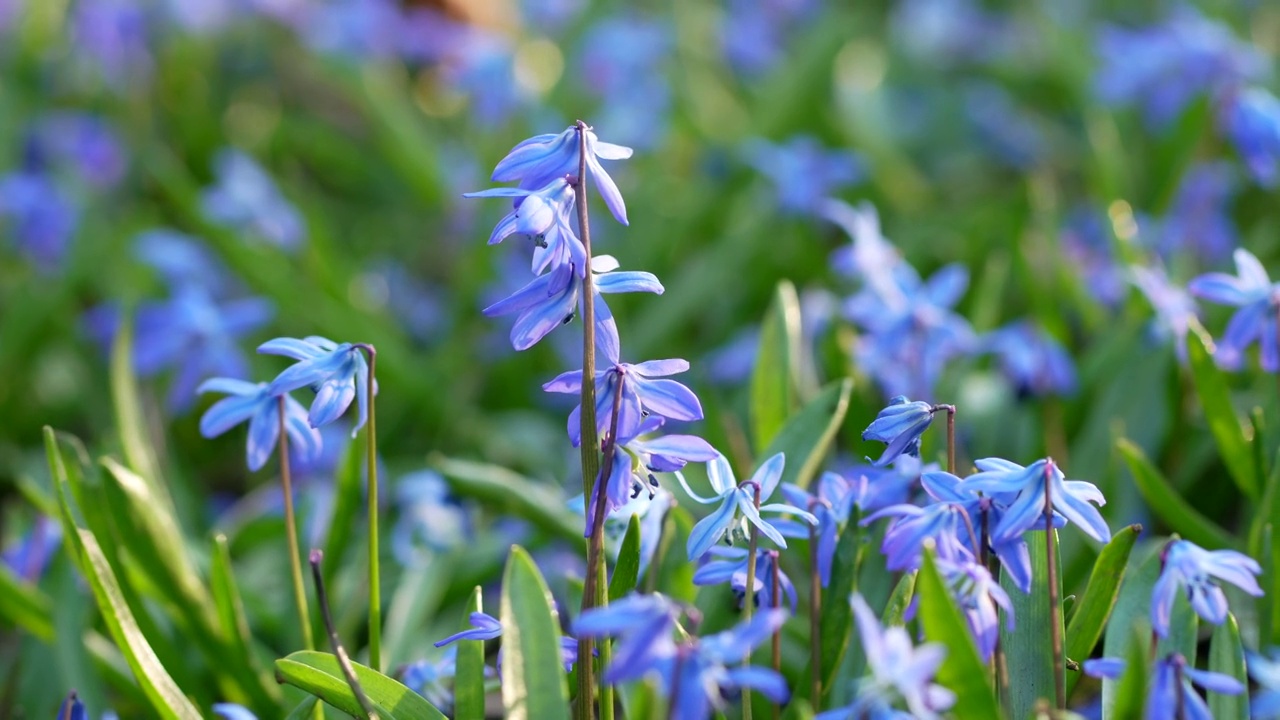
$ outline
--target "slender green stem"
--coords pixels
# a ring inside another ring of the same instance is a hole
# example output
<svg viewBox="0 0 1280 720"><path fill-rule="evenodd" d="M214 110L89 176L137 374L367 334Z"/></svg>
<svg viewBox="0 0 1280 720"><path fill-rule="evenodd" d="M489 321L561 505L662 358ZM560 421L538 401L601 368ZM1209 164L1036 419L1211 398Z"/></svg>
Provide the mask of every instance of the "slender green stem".
<svg viewBox="0 0 1280 720"><path fill-rule="evenodd" d="M1061 623L1061 606L1059 591L1055 536L1053 528L1052 491L1051 477L1055 467L1051 461L1045 464L1044 483L1045 498L1044 513L1046 544L1046 562L1050 611L1050 628L1055 690L1056 709L1066 709L1065 673L1063 663L1063 643Z"/></svg>
<svg viewBox="0 0 1280 720"><path fill-rule="evenodd" d="M370 720L378 720L378 716L358 680L348 655L340 640L333 622L320 567L324 554L318 549L312 549L309 560L316 589L317 597L332 649L347 682L363 711Z"/></svg>
<svg viewBox="0 0 1280 720"><path fill-rule="evenodd" d="M375 390L376 386L376 349L371 345L362 343L361 348L366 352L368 364L367 392L368 412L366 431L367 444L368 510L369 620L369 666L376 671L381 671L381 604L379 530L379 500L377 458L376 406Z"/></svg>
<svg viewBox="0 0 1280 720"><path fill-rule="evenodd" d="M286 409L286 398L282 394L278 398L278 448L283 495L284 496L286 531L296 608L302 630L304 647L309 650L315 650L313 635L301 566L297 527L293 499L289 455L288 436L285 425Z"/></svg>
<svg viewBox="0 0 1280 720"><path fill-rule="evenodd" d="M591 128L579 119L576 123L579 151L578 175L574 183L574 190L580 238L584 248L586 268L574 269L584 274L582 306L583 340L582 377L580 403L580 444L584 499L592 498L598 476L600 463L595 411L595 342L593 277L590 271L592 254L587 198L586 132ZM592 701L594 684L592 661L594 644L592 638L584 637L578 641L578 656L588 661L578 663L578 677L577 720L592 720L594 713ZM593 532L588 543L588 563L586 584L592 585L598 571L590 559L594 555L598 560L603 539L601 522L596 525L600 538ZM584 588L582 612L598 605L600 589L596 588L589 592Z"/></svg>
<svg viewBox="0 0 1280 720"><path fill-rule="evenodd" d="M810 703L813 708L820 708L823 680L820 660L822 647L820 614L821 608L821 579L819 569L817 526L810 525L809 532L810 550L809 554L810 574L810 600L809 604L811 668L811 694Z"/></svg>
<svg viewBox="0 0 1280 720"><path fill-rule="evenodd" d="M754 588L756 576L756 561L758 550L758 532L755 524L750 524L749 531L749 541L747 561L746 592L743 612L744 620L750 620L753 614L754 606ZM742 692L742 714L743 720L752 720L751 693L745 687ZM761 500L761 488L759 484L753 482L753 502L758 511ZM750 653L744 659L744 664L750 664Z"/></svg>

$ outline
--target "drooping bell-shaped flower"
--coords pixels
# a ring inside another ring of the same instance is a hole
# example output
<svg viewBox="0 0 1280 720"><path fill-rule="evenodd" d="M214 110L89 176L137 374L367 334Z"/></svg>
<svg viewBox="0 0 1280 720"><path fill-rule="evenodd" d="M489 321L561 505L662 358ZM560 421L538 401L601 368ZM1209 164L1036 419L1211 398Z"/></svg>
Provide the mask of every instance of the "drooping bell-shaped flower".
<svg viewBox="0 0 1280 720"><path fill-rule="evenodd" d="M496 182L518 181L521 189L541 188L556 178L576 176L579 170L579 142L577 126L572 126L558 134L541 134L521 142L496 166L491 179ZM625 204L616 184L600 164L600 160L616 160L629 158L632 154L631 148L600 141L591 128L586 128L586 168L596 189L618 222L628 225Z"/></svg>

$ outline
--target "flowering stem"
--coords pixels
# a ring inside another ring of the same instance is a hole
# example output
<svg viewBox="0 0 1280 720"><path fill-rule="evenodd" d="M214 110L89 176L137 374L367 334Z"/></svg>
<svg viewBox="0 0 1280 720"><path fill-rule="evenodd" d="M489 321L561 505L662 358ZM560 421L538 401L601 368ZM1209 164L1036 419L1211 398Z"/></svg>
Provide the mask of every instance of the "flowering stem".
<svg viewBox="0 0 1280 720"><path fill-rule="evenodd" d="M823 680L819 661L822 649L820 616L821 604L821 581L818 558L818 539L816 526L810 524L809 531L810 550L809 554L810 574L810 606L809 610L810 622L811 680L811 706L815 708L819 707Z"/></svg>
<svg viewBox="0 0 1280 720"><path fill-rule="evenodd" d="M1055 539L1053 527L1052 494L1051 475L1054 469L1053 462L1048 462L1045 467L1044 480L1045 501L1044 512L1046 543L1046 563L1048 582L1051 645L1053 657L1056 709L1064 709L1066 705L1065 672L1063 665L1063 641L1061 629L1061 607L1059 592Z"/></svg>
<svg viewBox="0 0 1280 720"><path fill-rule="evenodd" d="M744 599L743 619L749 621L753 615L754 605L754 590L756 570L756 561L758 549L758 532L755 524L750 524L748 554L747 560L746 593ZM742 720L751 720L752 712L750 692L744 688L742 692ZM759 509L761 501L761 486L753 481L753 501L755 508ZM750 664L750 653L744 660L744 664Z"/></svg>
<svg viewBox="0 0 1280 720"><path fill-rule="evenodd" d="M371 344L358 345L367 353L368 367L367 391L368 401L368 412L366 432L367 444L368 508L369 618L369 664L373 670L381 672L381 606L378 521L379 505L376 441L375 385L376 351Z"/></svg>
<svg viewBox="0 0 1280 720"><path fill-rule="evenodd" d="M1175 704L1175 720L1186 720L1186 714L1185 701L1183 689L1183 662L1174 662L1174 683L1176 703ZM1181 661L1181 656L1177 659Z"/></svg>
<svg viewBox="0 0 1280 720"><path fill-rule="evenodd" d="M604 528L607 512L607 482L613 470L615 455L617 427L624 387L624 375L616 372L616 384L611 412L609 432L605 439L603 465L592 490L592 501L587 505L592 515L590 541L588 547L588 567L584 587L584 611L587 597L595 598L595 606L601 607L608 603L604 591L605 568L602 556ZM600 689L600 713L602 718L607 719L613 716L612 688L602 679ZM582 645L579 639L579 677L582 673L582 668L592 663L592 655L582 655ZM602 668L608 658L608 641L602 638L600 645ZM592 688L589 684L587 688L588 696Z"/></svg>
<svg viewBox="0 0 1280 720"><path fill-rule="evenodd" d="M953 405L940 405L939 408L946 411L947 415L946 440L947 448L947 471L955 475L956 470L955 429L955 423L956 407Z"/></svg>
<svg viewBox="0 0 1280 720"><path fill-rule="evenodd" d="M304 647L309 650L315 650L314 642L300 560L300 553L293 499L287 434L285 425L286 407L285 395L278 396L278 421L280 469L285 507L285 517L288 546L296 607L303 634Z"/></svg>
<svg viewBox="0 0 1280 720"><path fill-rule="evenodd" d="M772 581L770 602L773 609L779 608L781 602L780 591L781 583L779 553L775 550L770 550L771 569ZM772 667L775 673L781 674L781 626L774 631L772 638ZM773 719L777 720L780 716L780 706L775 701L772 706Z"/></svg>
<svg viewBox="0 0 1280 720"><path fill-rule="evenodd" d="M341 643L332 619L320 566L324 555L319 549L312 549L309 558L321 613L330 641L335 656L348 684L365 714L371 720L377 720L378 716L373 709L369 700L358 681L348 655Z"/></svg>
<svg viewBox="0 0 1280 720"><path fill-rule="evenodd" d="M576 123L579 152L578 174L573 183L580 238L584 248L586 268L576 270L584 273L582 310L583 336L580 429L581 465L585 499L591 498L599 472L598 440L596 430L594 377L595 370L594 294L591 266L591 246L587 199L586 132L591 128L579 119ZM593 673L591 658L593 643L591 638L580 638L578 648L579 657L578 676L577 716L579 720L590 720L594 716L592 703ZM588 565L582 605L583 612L598 605L599 588L594 587L597 570L589 558L599 558L601 541L597 542L597 533L593 532L588 543Z"/></svg>
<svg viewBox="0 0 1280 720"><path fill-rule="evenodd" d="M981 517L980 524L981 528L980 563L997 579L1000 571L998 558L991 554L989 546L990 522L990 514L989 501L984 500L980 506ZM1009 681L1007 663L1002 641L998 633L992 660L993 679L998 692L1003 697L1008 688Z"/></svg>

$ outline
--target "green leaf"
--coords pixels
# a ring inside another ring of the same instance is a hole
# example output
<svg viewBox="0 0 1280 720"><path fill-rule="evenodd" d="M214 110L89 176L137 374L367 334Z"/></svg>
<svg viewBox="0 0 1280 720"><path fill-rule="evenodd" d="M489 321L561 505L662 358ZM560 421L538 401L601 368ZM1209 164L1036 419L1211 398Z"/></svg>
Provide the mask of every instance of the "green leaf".
<svg viewBox="0 0 1280 720"><path fill-rule="evenodd" d="M455 720L485 720L485 644L483 640L461 640L457 642L456 671L454 683L455 701ZM467 605L463 623L466 627L470 627L469 614L483 611L482 588L477 586L473 591Z"/></svg>
<svg viewBox="0 0 1280 720"><path fill-rule="evenodd" d="M628 594L635 588L638 581L641 558L641 535L640 516L632 515L630 519L608 587L608 598L610 603L615 602Z"/></svg>
<svg viewBox="0 0 1280 720"><path fill-rule="evenodd" d="M1054 656L1049 637L1052 616L1050 612L1047 555L1044 531L1030 531L1023 535L1030 552L1032 585L1029 593L1023 593L1006 573L1001 572L1000 583L1010 597L1016 624L1013 630L1009 630L1002 612L999 628L1000 642L1005 654L1010 682L1007 691L1009 716L1016 718L1025 718L1031 715L1040 700L1053 702L1055 694Z"/></svg>
<svg viewBox="0 0 1280 720"><path fill-rule="evenodd" d="M335 474L334 505L330 516L325 544L324 557L328 559L322 569L326 586L332 586L337 572L342 565L341 561L349 547L354 523L362 513L364 500L363 476L365 443L348 443L340 460Z"/></svg>
<svg viewBox="0 0 1280 720"><path fill-rule="evenodd" d="M110 383L115 419L127 464L171 504L171 500L159 478L158 470L159 466L152 449L144 413L142 409L133 367L133 329L129 314L124 314L112 346L110 369Z"/></svg>
<svg viewBox="0 0 1280 720"><path fill-rule="evenodd" d="M768 446L758 457L762 463L779 452L785 452L786 462L781 482L806 487L820 467L845 416L853 383L851 379L847 378L829 384L811 401L787 421Z"/></svg>
<svg viewBox="0 0 1280 720"><path fill-rule="evenodd" d="M895 586L887 602L882 618L882 623L886 626L900 626L904 624L904 616L913 599L918 576L916 570L904 574Z"/></svg>
<svg viewBox="0 0 1280 720"><path fill-rule="evenodd" d="M1257 499L1260 489L1256 486L1252 455L1240 421L1231 403L1226 377L1217 367L1209 350L1213 342L1198 322L1193 320L1186 337L1189 364L1200 403L1224 464L1238 487L1248 498Z"/></svg>
<svg viewBox="0 0 1280 720"><path fill-rule="evenodd" d="M315 714L315 708L320 699L314 696L309 696L300 703L286 718L286 720L311 720Z"/></svg>
<svg viewBox="0 0 1280 720"><path fill-rule="evenodd" d="M1234 543L1230 534L1196 509L1179 493L1147 458L1141 449L1127 439L1121 438L1116 441L1116 446L1122 455L1139 490L1153 511L1171 528L1182 536L1208 549L1230 548Z"/></svg>
<svg viewBox="0 0 1280 720"><path fill-rule="evenodd" d="M255 702L264 708L279 705L281 695L278 684L273 682L258 661L258 657L251 649L251 637L243 603L234 575L227 538L219 533L213 539L213 546L210 588L217 614L222 636L233 658L243 658L253 676L259 679L260 683L249 683L246 688L254 695Z"/></svg>
<svg viewBox="0 0 1280 720"><path fill-rule="evenodd" d="M53 430L46 426L44 430L45 444L52 474L57 487L62 518L66 534L84 575L88 581L111 636L123 652L132 672L154 708L162 718L199 719L200 715L160 662L140 629L116 579L115 575L94 534L76 526L70 493L68 474Z"/></svg>
<svg viewBox="0 0 1280 720"><path fill-rule="evenodd" d="M453 554L432 554L424 562L404 568L396 579L396 585L384 617L382 657L389 668L415 659L412 655L420 652L420 630L429 619L434 616L449 589L450 582L442 582L441 578L455 578L456 561Z"/></svg>
<svg viewBox="0 0 1280 720"><path fill-rule="evenodd" d="M1235 678L1247 689L1248 683L1244 653L1238 625L1234 616L1228 612L1226 621L1214 629L1210 644L1208 670ZM1249 699L1247 693L1232 695L1210 692L1207 697L1212 717L1216 720L1246 720L1249 716Z"/></svg>
<svg viewBox="0 0 1280 720"><path fill-rule="evenodd" d="M582 544L582 520L567 509L557 500L558 494L549 491L545 485L533 481L505 468L488 464L448 458L433 454L428 463L443 474L455 493L481 501L498 512L525 519L547 532L578 544Z"/></svg>
<svg viewBox="0 0 1280 720"><path fill-rule="evenodd" d="M678 505L670 508L664 522L663 531L657 551L646 576L646 585L653 585L648 590L656 590L678 601L693 603L699 591L692 581L694 566L685 558L685 550L689 534L695 522L687 510Z"/></svg>
<svg viewBox="0 0 1280 720"><path fill-rule="evenodd" d="M1147 684L1150 673L1150 659L1148 651L1149 632L1137 627L1127 627L1122 633L1127 636L1126 650L1123 656L1126 661L1126 667L1118 681L1104 681L1103 719L1128 720L1145 717L1144 712L1147 694ZM1110 685L1115 685L1113 705L1109 707L1106 701L1105 689Z"/></svg>
<svg viewBox="0 0 1280 720"><path fill-rule="evenodd" d="M52 618L53 606L52 600L38 588L22 581L10 569L8 565L0 564L0 616L17 627L47 643L54 640L54 627Z"/></svg>
<svg viewBox="0 0 1280 720"><path fill-rule="evenodd" d="M837 542L829 584L823 594L824 601L820 610L821 654L817 667L821 674L824 697L829 697L835 676L841 665L848 648L853 629L852 610L849 599L855 588L862 536L862 529L856 516L849 519Z"/></svg>
<svg viewBox="0 0 1280 720"><path fill-rule="evenodd" d="M779 281L773 300L762 324L757 353L750 386L752 435L756 449L770 446L798 403L797 382L800 361L801 321L800 302L794 286L788 280Z"/></svg>
<svg viewBox="0 0 1280 720"><path fill-rule="evenodd" d="M1280 451L1278 451L1265 483L1265 487L1261 500L1257 503L1250 529L1248 544L1248 553L1251 557L1262 558L1264 554L1264 544L1262 535L1263 527L1268 524L1275 525L1280 518Z"/></svg>
<svg viewBox="0 0 1280 720"><path fill-rule="evenodd" d="M568 720L570 716L566 683L561 658L559 624L551 594L531 557L520 546L513 546L503 577L500 615L503 631L504 654L501 672L503 706L508 720Z"/></svg>
<svg viewBox="0 0 1280 720"><path fill-rule="evenodd" d="M310 693L336 708L355 717L366 717L333 654L315 651L298 651L275 662L277 680L283 684L288 684ZM358 663L351 662L357 680L380 719L447 720L443 714L422 697L394 679Z"/></svg>
<svg viewBox="0 0 1280 720"><path fill-rule="evenodd" d="M989 683L990 673L979 657L964 617L955 605L950 592L937 568L931 551L926 551L917 579L917 593L919 597L919 617L926 640L940 643L946 647L946 656L936 676L937 682L955 693L956 701L951 711L956 717L971 718L1001 718L1002 714Z"/></svg>
<svg viewBox="0 0 1280 720"><path fill-rule="evenodd" d="M1142 529L1141 525L1130 525L1117 532L1099 554L1083 594L1079 601L1066 629L1066 657L1079 662L1089 658L1101 637L1118 599L1131 552ZM1067 695L1070 696L1081 677L1081 673L1068 673L1066 680Z"/></svg>

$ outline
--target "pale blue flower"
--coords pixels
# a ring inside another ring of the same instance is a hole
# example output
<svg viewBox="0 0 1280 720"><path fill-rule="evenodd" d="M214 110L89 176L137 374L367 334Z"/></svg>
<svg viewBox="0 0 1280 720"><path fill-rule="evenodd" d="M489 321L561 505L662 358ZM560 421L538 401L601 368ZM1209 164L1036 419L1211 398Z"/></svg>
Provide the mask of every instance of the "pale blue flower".
<svg viewBox="0 0 1280 720"><path fill-rule="evenodd" d="M437 648L462 640L492 640L501 636L503 629L500 621L487 613L481 612L472 612L469 616L471 628L454 634L434 643Z"/></svg>
<svg viewBox="0 0 1280 720"><path fill-rule="evenodd" d="M1028 320L1014 322L981 337L978 342L980 351L994 355L1001 370L1020 396L1068 396L1075 393L1078 383L1074 364L1069 354L1058 341L1041 327Z"/></svg>
<svg viewBox="0 0 1280 720"><path fill-rule="evenodd" d="M903 454L918 458L920 451L920 438L932 421L934 414L943 408L921 401L910 401L906 396L900 395L890 399L887 407L879 411L875 419L862 433L862 439L883 442L886 447L880 458L872 463L874 467L884 467Z"/></svg>
<svg viewBox="0 0 1280 720"><path fill-rule="evenodd" d="M958 607L963 613L980 654L984 662L989 661L995 650L999 634L999 613L1003 610L1007 629L1012 632L1015 620L1011 600L1006 592L985 567L975 562L954 562L939 558L937 565Z"/></svg>
<svg viewBox="0 0 1280 720"><path fill-rule="evenodd" d="M707 464L707 475L716 497L703 498L691 490L681 474L676 474L691 499L702 504L720 503L719 508L698 522L690 532L687 544L687 553L691 561L699 558L721 539L734 524L738 513L782 549L787 546L784 537L774 526L762 518L761 512L787 513L797 516L812 524L818 521L811 513L785 503L763 504L757 509L754 494L759 491L760 502L764 503L772 496L780 481L785 465L784 453L778 453L763 462L748 481L738 485L728 461L722 454Z"/></svg>
<svg viewBox="0 0 1280 720"><path fill-rule="evenodd" d="M232 703L217 703L212 706L213 711L226 720L257 720L256 716L249 710L241 705Z"/></svg>
<svg viewBox="0 0 1280 720"><path fill-rule="evenodd" d="M1238 275L1233 276L1222 273L1208 273L1192 280L1188 287L1192 294L1212 302L1239 307L1231 319L1214 353L1217 364L1226 369L1238 369L1243 363L1245 351L1255 340L1259 342L1262 368L1271 373L1280 372L1280 335L1277 330L1280 307L1280 283L1272 283L1266 270L1254 255L1247 250L1240 248L1233 253Z"/></svg>
<svg viewBox="0 0 1280 720"><path fill-rule="evenodd" d="M219 152L214 161L214 171L217 178L216 184L204 190L201 196L201 208L206 218L211 222L244 232L286 250L293 250L299 247L305 235L303 220L297 211L281 193L273 179L255 160L242 151L228 148Z"/></svg>
<svg viewBox="0 0 1280 720"><path fill-rule="evenodd" d="M693 584L699 586L729 584L740 605L748 595L746 586L749 550L739 547L712 546L706 557L712 558L700 566L694 573ZM759 550L756 556L754 580L754 588L751 594L754 607L776 607L772 600L774 593L774 567L778 568L777 590L779 598L789 603L791 612L795 613L798 601L794 584L779 564L779 553L775 550Z"/></svg>
<svg viewBox="0 0 1280 720"><path fill-rule="evenodd" d="M833 195L862 179L866 173L858 156L851 151L825 148L814 136L799 135L777 144L758 139L748 141L744 149L747 161L758 171L770 179L776 188L778 206L784 211L794 213L817 212L829 196Z"/></svg>
<svg viewBox="0 0 1280 720"><path fill-rule="evenodd" d="M405 476L397 482L395 488L397 519L392 531L391 546L396 557L403 565L421 568L434 553L446 551L462 544L470 538L472 531L470 518L464 508L450 497L448 486L442 476L432 470L423 470Z"/></svg>
<svg viewBox="0 0 1280 720"><path fill-rule="evenodd" d="M403 668L399 675L400 682L423 697L435 707L445 712L451 712L454 704L454 679L456 675L456 645L445 649L436 661L421 660L410 663ZM487 679L493 675L492 670L486 665L483 673Z"/></svg>
<svg viewBox="0 0 1280 720"><path fill-rule="evenodd" d="M304 339L276 338L259 346L258 353L281 355L295 359L296 363L279 374L270 384L269 393L276 395L307 386L315 388L316 396L309 410L308 420L312 428L318 428L337 420L355 399L358 406L358 419L352 430L353 438L367 420L369 368L361 347L350 343L338 344L320 336L311 336Z"/></svg>
<svg viewBox="0 0 1280 720"><path fill-rule="evenodd" d="M1264 89L1252 88L1234 95L1225 105L1223 121L1227 135L1234 144L1240 157L1257 183L1268 188L1273 187L1280 176L1280 100Z"/></svg>
<svg viewBox="0 0 1280 720"><path fill-rule="evenodd" d="M517 198L514 209L500 220L491 233L488 244L497 244L513 234L520 234L532 238L536 247L533 257L533 272L542 273L550 264L553 269L571 263L582 273L586 263L585 248L573 230L571 217L575 204L574 190L564 177L556 177L538 190L514 188L495 188L463 194L468 198L500 197Z"/></svg>
<svg viewBox="0 0 1280 720"><path fill-rule="evenodd" d="M569 175L576 176L579 168L579 141L576 126L571 126L561 133L537 135L518 144L496 167L491 179L496 182L518 181L520 188L528 190L543 187L555 179ZM590 128L586 132L586 165L595 190L602 198L619 223L627 224L625 205L621 195L612 179L598 160L614 160L630 158L632 149L599 140Z"/></svg>
<svg viewBox="0 0 1280 720"><path fill-rule="evenodd" d="M1249 676L1257 683L1259 690L1254 697L1250 706L1251 717L1255 720L1275 720L1280 717L1280 661L1277 657L1276 651L1273 647L1267 655L1246 650L1246 664Z"/></svg>
<svg viewBox="0 0 1280 720"><path fill-rule="evenodd" d="M200 433L207 438L217 437L242 422L249 421L246 459L249 469L255 471L262 468L274 450L279 439L280 415L280 394L272 393L267 383L255 383L228 378L213 378L199 385L198 392L220 392L229 395L210 406L200 420ZM313 457L319 454L322 444L320 433L308 424L305 411L299 403L286 393L284 397L285 417L285 430L292 442L291 452Z"/></svg>
<svg viewBox="0 0 1280 720"><path fill-rule="evenodd" d="M1162 550L1162 571L1153 589L1150 610L1153 630L1161 637L1167 637L1175 597L1180 591L1184 593L1192 608L1200 618L1216 625L1224 622L1228 612L1227 598L1217 581L1225 581L1256 597L1264 595L1255 577L1261 573L1261 566L1250 557L1233 550L1206 551L1188 540L1174 540Z"/></svg>
<svg viewBox="0 0 1280 720"><path fill-rule="evenodd" d="M1042 459L1026 467L998 458L988 458L975 463L982 472L971 475L963 481L965 489L992 495L1005 493L1013 495L1003 515L992 531L992 544L1010 542L1019 538L1028 530L1042 529L1045 517L1046 476L1051 490L1051 509L1077 525L1088 535L1099 542L1109 542L1111 535L1108 526L1094 505L1105 505L1105 498L1096 486L1089 482L1065 479L1065 475L1051 459Z"/></svg>
<svg viewBox="0 0 1280 720"><path fill-rule="evenodd" d="M1131 281L1149 301L1156 313L1153 325L1158 337L1165 341L1172 340L1179 360L1186 363L1186 336L1192 320L1197 318L1198 310L1195 301L1183 287L1171 283L1160 266L1147 267L1133 266L1131 270Z"/></svg>
<svg viewBox="0 0 1280 720"><path fill-rule="evenodd" d="M53 177L44 171L29 169L10 173L0 177L0 221L19 248L44 270L49 271L59 266L66 255L79 223L79 210L74 202L55 182Z"/></svg>
<svg viewBox="0 0 1280 720"><path fill-rule="evenodd" d="M1220 673L1198 670L1180 654L1172 653L1156 663L1154 681L1150 686L1146 703L1146 720L1215 720L1203 698L1193 689L1193 683L1211 692L1230 695L1245 693L1245 686L1230 676Z"/></svg>

